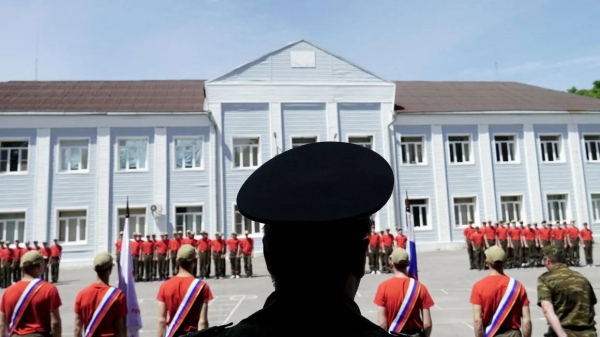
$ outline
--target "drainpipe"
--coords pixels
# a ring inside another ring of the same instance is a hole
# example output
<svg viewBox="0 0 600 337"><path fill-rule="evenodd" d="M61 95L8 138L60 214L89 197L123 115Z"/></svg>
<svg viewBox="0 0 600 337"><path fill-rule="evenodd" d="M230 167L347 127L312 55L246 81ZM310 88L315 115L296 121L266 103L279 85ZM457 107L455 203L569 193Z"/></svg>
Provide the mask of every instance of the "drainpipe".
<svg viewBox="0 0 600 337"><path fill-rule="evenodd" d="M396 228L401 227L401 217L398 205L400 204L399 187L399 182L397 160L397 150L393 126L396 120L397 116L396 112L394 110L392 120L387 127L389 134L389 140L391 145L392 157L393 162L392 167L394 175L395 183L393 195L396 221Z"/></svg>
<svg viewBox="0 0 600 337"><path fill-rule="evenodd" d="M207 115L215 131L215 142L213 150L215 155L216 167L215 178L213 183L216 183L216 188L215 190L217 194L215 199L217 202L215 209L217 214L216 215L217 222L216 229L218 231L222 231L224 238L227 235L226 230L224 214L225 214L225 207L223 197L224 196L223 189L222 155L222 144L220 144L221 137L219 128L214 118L214 116L210 110L207 110ZM219 223L223 224L221 230L219 230Z"/></svg>

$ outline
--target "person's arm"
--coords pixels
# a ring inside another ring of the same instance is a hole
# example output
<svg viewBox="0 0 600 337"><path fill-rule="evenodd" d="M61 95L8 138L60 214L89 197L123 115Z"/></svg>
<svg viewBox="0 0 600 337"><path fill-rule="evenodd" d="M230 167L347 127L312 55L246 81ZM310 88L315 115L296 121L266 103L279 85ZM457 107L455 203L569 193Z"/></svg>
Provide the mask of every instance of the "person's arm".
<svg viewBox="0 0 600 337"><path fill-rule="evenodd" d="M484 330L482 318L482 307L479 305L473 305L473 320L474 324L473 326L474 332L474 336L477 337L484 337Z"/></svg>
<svg viewBox="0 0 600 337"><path fill-rule="evenodd" d="M158 322L157 333L157 337L164 337L166 333L166 306L164 302L163 302L158 301Z"/></svg>
<svg viewBox="0 0 600 337"><path fill-rule="evenodd" d="M431 316L430 309L423 309L422 313L423 319L423 326L425 337L430 337L432 332L432 321Z"/></svg>
<svg viewBox="0 0 600 337"><path fill-rule="evenodd" d="M522 309L522 329L523 337L531 337L532 335L532 326L531 319L530 310L529 306L523 306Z"/></svg>
<svg viewBox="0 0 600 337"><path fill-rule="evenodd" d="M562 327L560 321L556 315L554 308L552 303L548 301L542 300L541 305L544 315L548 323L551 327L555 334L559 337L568 337L568 336Z"/></svg>
<svg viewBox="0 0 600 337"><path fill-rule="evenodd" d="M510 235L507 236L508 247L512 248L513 247L512 240Z"/></svg>
<svg viewBox="0 0 600 337"><path fill-rule="evenodd" d="M200 315L198 323L198 330L200 330L208 328L209 324L208 317L208 303L203 303L201 309Z"/></svg>
<svg viewBox="0 0 600 337"><path fill-rule="evenodd" d="M83 322L80 315L79 314L75 314L74 336L75 337L82 337L83 326Z"/></svg>
<svg viewBox="0 0 600 337"><path fill-rule="evenodd" d="M6 317L3 311L0 311L0 332L1 336L6 336L8 335L7 326L5 323L6 321Z"/></svg>
<svg viewBox="0 0 600 337"><path fill-rule="evenodd" d="M386 311L385 307L379 306L378 305L377 314L377 325L378 325L387 331L388 328L387 325Z"/></svg>
<svg viewBox="0 0 600 337"><path fill-rule="evenodd" d="M51 326L51 333L53 337L61 337L62 335L62 324L59 309L50 312Z"/></svg>

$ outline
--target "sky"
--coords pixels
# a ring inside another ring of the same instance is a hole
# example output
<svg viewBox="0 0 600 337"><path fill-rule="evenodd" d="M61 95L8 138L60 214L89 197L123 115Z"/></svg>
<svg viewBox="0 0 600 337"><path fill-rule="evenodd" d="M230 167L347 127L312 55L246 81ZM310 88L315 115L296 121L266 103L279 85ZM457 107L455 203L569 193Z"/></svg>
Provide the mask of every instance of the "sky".
<svg viewBox="0 0 600 337"><path fill-rule="evenodd" d="M37 80L131 80L154 79L211 79L294 41L305 39L389 80L464 81L515 81L560 90L572 87L589 88L594 80L600 79L600 1L518 0L423 0L419 1L397 0L217 0L55 1L0 1L0 81L35 80L37 54Z"/></svg>

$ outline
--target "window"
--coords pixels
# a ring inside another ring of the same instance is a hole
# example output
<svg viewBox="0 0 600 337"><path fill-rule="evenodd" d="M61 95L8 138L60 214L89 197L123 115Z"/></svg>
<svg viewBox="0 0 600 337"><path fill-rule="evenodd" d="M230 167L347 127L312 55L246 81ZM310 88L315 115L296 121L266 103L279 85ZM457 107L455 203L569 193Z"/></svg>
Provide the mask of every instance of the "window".
<svg viewBox="0 0 600 337"><path fill-rule="evenodd" d="M0 239L6 241L14 242L17 239L22 242L24 241L25 219L25 213L0 213Z"/></svg>
<svg viewBox="0 0 600 337"><path fill-rule="evenodd" d="M454 212L455 226L464 226L468 225L468 222L471 221L475 222L475 213L476 201L474 197L462 197L458 198L454 198Z"/></svg>
<svg viewBox="0 0 600 337"><path fill-rule="evenodd" d="M411 215L413 220L413 224L415 228L428 228L428 217L427 219L428 212L427 203L427 199L410 199L409 202Z"/></svg>
<svg viewBox="0 0 600 337"><path fill-rule="evenodd" d="M585 148L586 154L586 160L592 162L600 162L600 135L584 135Z"/></svg>
<svg viewBox="0 0 600 337"><path fill-rule="evenodd" d="M502 211L501 218L505 221L521 221L522 200L520 196L501 196L501 207Z"/></svg>
<svg viewBox="0 0 600 337"><path fill-rule="evenodd" d="M175 168L181 170L202 168L202 138L197 138L193 139L189 139L175 139L175 162L176 160Z"/></svg>
<svg viewBox="0 0 600 337"><path fill-rule="evenodd" d="M130 208L129 227L129 234L131 239L135 232L139 233L144 237L146 233L146 208ZM119 231L123 231L125 226L125 221L126 209L118 209L119 223Z"/></svg>
<svg viewBox="0 0 600 337"><path fill-rule="evenodd" d="M26 172L28 168L28 141L0 141L0 173L17 172Z"/></svg>
<svg viewBox="0 0 600 337"><path fill-rule="evenodd" d="M122 139L118 141L119 149L119 169L127 171L132 170L137 170L146 169L147 153L147 145L148 141L145 139Z"/></svg>
<svg viewBox="0 0 600 337"><path fill-rule="evenodd" d="M470 136L448 136L449 148L449 155L451 163L468 163L472 161L471 155L470 142Z"/></svg>
<svg viewBox="0 0 600 337"><path fill-rule="evenodd" d="M592 209L593 221L596 222L600 222L600 193L598 194L592 194Z"/></svg>
<svg viewBox="0 0 600 337"><path fill-rule="evenodd" d="M415 165L424 163L424 156L423 152L424 146L423 137L408 136L410 137L401 137L401 148L402 164L407 165Z"/></svg>
<svg viewBox="0 0 600 337"><path fill-rule="evenodd" d="M367 136L361 137L357 136L353 137L351 135L348 139L348 142L353 144L358 145L365 147L369 149L372 149L372 138L371 136Z"/></svg>
<svg viewBox="0 0 600 337"><path fill-rule="evenodd" d="M60 171L64 172L83 171L88 170L89 160L89 145L88 140L60 140Z"/></svg>
<svg viewBox="0 0 600 337"><path fill-rule="evenodd" d="M548 221L566 220L567 218L566 212L567 206L567 194L555 194L553 195L547 195L548 219Z"/></svg>
<svg viewBox="0 0 600 337"><path fill-rule="evenodd" d="M78 210L74 211L59 211L58 221L59 233L58 238L61 243L80 243L86 241L87 219L87 211L83 210Z"/></svg>
<svg viewBox="0 0 600 337"><path fill-rule="evenodd" d="M258 167L259 151L259 138L239 138L233 140L234 154L234 168L245 168Z"/></svg>
<svg viewBox="0 0 600 337"><path fill-rule="evenodd" d="M542 158L542 162L552 162L561 161L561 137L558 135L550 135L548 136L540 136L540 142Z"/></svg>
<svg viewBox="0 0 600 337"><path fill-rule="evenodd" d="M317 137L295 137L293 138L292 139L292 148L295 148L300 146L317 142Z"/></svg>
<svg viewBox="0 0 600 337"><path fill-rule="evenodd" d="M503 135L501 136L494 136L495 147L496 155L496 162L503 163L517 162L516 145L516 137L513 135Z"/></svg>
<svg viewBox="0 0 600 337"><path fill-rule="evenodd" d="M176 207L176 230L185 233L189 230L196 234L203 229L203 206L194 206L192 207Z"/></svg>
<svg viewBox="0 0 600 337"><path fill-rule="evenodd" d="M237 205L234 205L234 210L235 232L239 234L243 234L247 230L251 234L259 234L261 231L261 225L259 222L253 221L243 216L239 211Z"/></svg>

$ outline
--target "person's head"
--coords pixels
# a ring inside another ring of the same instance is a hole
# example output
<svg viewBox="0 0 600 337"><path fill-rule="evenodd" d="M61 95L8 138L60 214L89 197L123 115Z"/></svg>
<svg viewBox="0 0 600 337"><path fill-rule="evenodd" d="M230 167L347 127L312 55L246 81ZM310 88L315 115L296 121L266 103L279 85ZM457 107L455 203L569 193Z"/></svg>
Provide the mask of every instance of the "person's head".
<svg viewBox="0 0 600 337"><path fill-rule="evenodd" d="M104 281L107 281L112 271L114 263L113 258L111 254L107 252L102 252L97 254L93 261L93 266L94 270L97 274L98 277Z"/></svg>
<svg viewBox="0 0 600 337"><path fill-rule="evenodd" d="M234 239L238 238L237 237L237 233L236 232L232 232L231 234L231 238Z"/></svg>
<svg viewBox="0 0 600 337"><path fill-rule="evenodd" d="M543 228L547 228L547 222L546 221L542 221L541 223Z"/></svg>
<svg viewBox="0 0 600 337"><path fill-rule="evenodd" d="M588 223L583 223L584 230L585 229L589 228L588 227Z"/></svg>
<svg viewBox="0 0 600 337"><path fill-rule="evenodd" d="M555 245L550 245L543 247L542 252L543 257L542 262L547 269L549 270L554 266L558 264L565 264L565 256L564 251Z"/></svg>
<svg viewBox="0 0 600 337"><path fill-rule="evenodd" d="M390 234L390 228L387 228L386 231L387 234Z"/></svg>
<svg viewBox="0 0 600 337"><path fill-rule="evenodd" d="M156 234L152 234L151 236L153 241L157 240L156 239Z"/></svg>
<svg viewBox="0 0 600 337"><path fill-rule="evenodd" d="M481 227L485 227L484 228L488 225L487 224L484 220L481 225Z"/></svg>
<svg viewBox="0 0 600 337"><path fill-rule="evenodd" d="M123 236L123 231L120 231L119 234L119 236L122 240Z"/></svg>
<svg viewBox="0 0 600 337"><path fill-rule="evenodd" d="M571 227L575 227L575 221L571 221L570 224Z"/></svg>
<svg viewBox="0 0 600 337"><path fill-rule="evenodd" d="M475 232L479 233L480 228L478 227L480 226L476 226L475 228Z"/></svg>
<svg viewBox="0 0 600 337"><path fill-rule="evenodd" d="M516 224L517 226L516 222L513 221L511 224L513 228L516 228Z"/></svg>
<svg viewBox="0 0 600 337"><path fill-rule="evenodd" d="M215 238L218 240L220 240L222 238L222 234L220 232L216 232L215 234Z"/></svg>
<svg viewBox="0 0 600 337"><path fill-rule="evenodd" d="M4 246L5 242L4 240L0 240L0 246Z"/></svg>
<svg viewBox="0 0 600 337"><path fill-rule="evenodd" d="M33 241L34 246L38 246L38 241Z"/></svg>
<svg viewBox="0 0 600 337"><path fill-rule="evenodd" d="M400 236L401 234L402 236L403 230L400 226L397 230L397 232Z"/></svg>
<svg viewBox="0 0 600 337"><path fill-rule="evenodd" d="M490 268L500 272L503 270L506 255L504 251L500 246L494 245L489 248L485 251L486 263Z"/></svg>
<svg viewBox="0 0 600 337"><path fill-rule="evenodd" d="M45 241L43 242L42 243L43 247L47 247L48 245L49 244Z"/></svg>
<svg viewBox="0 0 600 337"><path fill-rule="evenodd" d="M249 236L249 232L250 231L246 230L244 232L245 237L248 238Z"/></svg>
<svg viewBox="0 0 600 337"><path fill-rule="evenodd" d="M207 232L203 230L204 231L200 231L202 232L200 233L203 239L207 239L208 238L208 234Z"/></svg>
<svg viewBox="0 0 600 337"><path fill-rule="evenodd" d="M177 252L176 258L179 263L180 268L185 270L191 273L193 269L196 264L196 251L193 246L188 244L183 244Z"/></svg>
<svg viewBox="0 0 600 337"><path fill-rule="evenodd" d="M406 270L409 265L409 256L408 252L404 249L400 248L395 248L390 256L389 261L390 265L394 270L399 272L406 273Z"/></svg>
<svg viewBox="0 0 600 337"><path fill-rule="evenodd" d="M536 228L538 227L538 223L537 222L532 225Z"/></svg>
<svg viewBox="0 0 600 337"><path fill-rule="evenodd" d="M27 252L21 257L20 264L24 274L26 274L34 278L38 278L41 277L43 272L45 268L45 264L43 255L37 250L33 250Z"/></svg>
<svg viewBox="0 0 600 337"><path fill-rule="evenodd" d="M468 222L468 226L471 227L473 226L473 221L469 220Z"/></svg>

